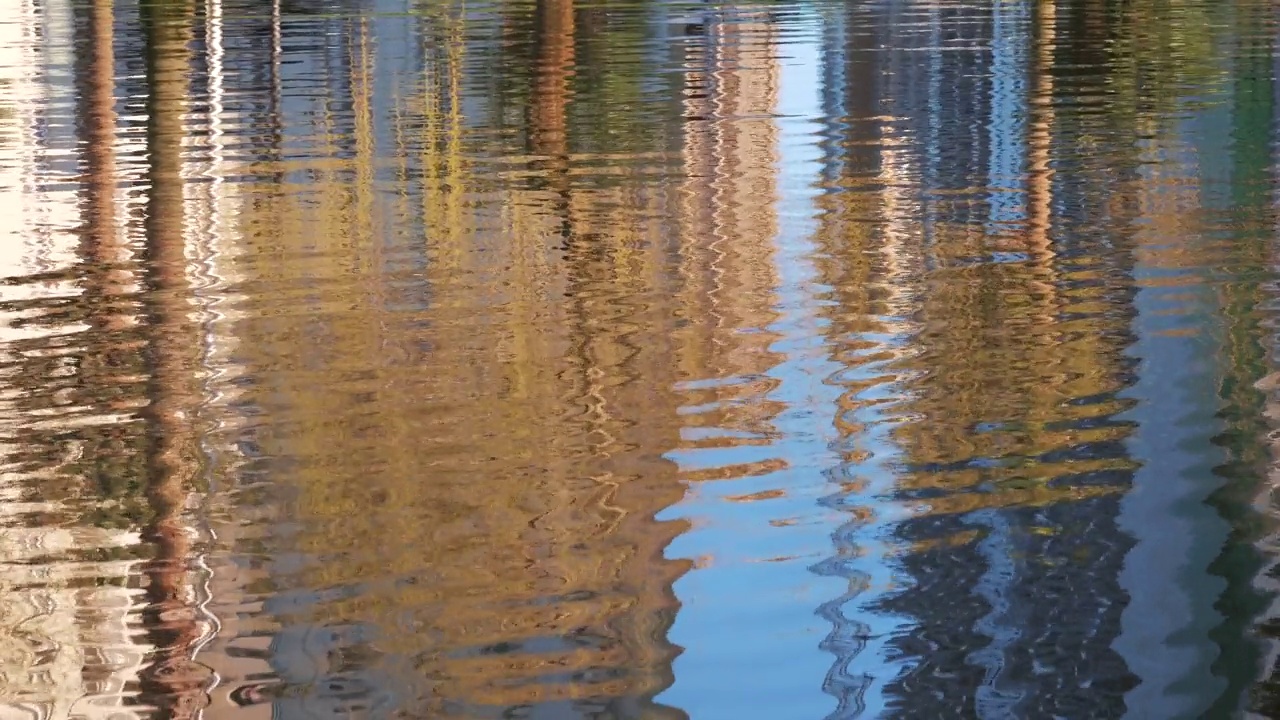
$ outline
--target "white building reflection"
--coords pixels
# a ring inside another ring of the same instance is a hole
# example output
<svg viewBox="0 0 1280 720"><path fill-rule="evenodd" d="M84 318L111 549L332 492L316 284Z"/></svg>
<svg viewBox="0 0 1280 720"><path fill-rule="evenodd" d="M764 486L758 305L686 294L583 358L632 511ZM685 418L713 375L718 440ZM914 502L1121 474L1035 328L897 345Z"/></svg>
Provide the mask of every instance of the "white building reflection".
<svg viewBox="0 0 1280 720"><path fill-rule="evenodd" d="M24 417L13 403L24 391L19 385L15 343L83 331L86 327L72 322L58 327L28 321L38 304L80 294L69 272L77 261L78 233L82 220L75 184L76 167L74 125L67 120L73 100L71 61L73 15L67 0L11 0L0 4L0 202L0 276L8 280L0 288L0 390L0 580L0 718L136 718L141 708L125 706L148 651L129 617L140 592L127 582L137 563L126 550L140 542L136 531L58 524L62 508L41 498L41 485L58 472L54 467L33 471L16 460L13 432L38 424L113 422L117 418ZM74 444L63 463L76 461Z"/></svg>

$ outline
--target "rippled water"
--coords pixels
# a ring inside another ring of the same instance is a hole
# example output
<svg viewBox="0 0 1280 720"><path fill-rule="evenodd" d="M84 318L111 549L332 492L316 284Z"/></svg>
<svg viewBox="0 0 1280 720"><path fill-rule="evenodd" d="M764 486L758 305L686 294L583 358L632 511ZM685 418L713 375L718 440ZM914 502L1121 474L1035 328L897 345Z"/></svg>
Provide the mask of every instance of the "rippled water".
<svg viewBox="0 0 1280 720"><path fill-rule="evenodd" d="M1277 274L1280 13L1267 0L875 0L714 3L689 0L0 0L0 718L923 718L1280 717L1280 498Z"/></svg>

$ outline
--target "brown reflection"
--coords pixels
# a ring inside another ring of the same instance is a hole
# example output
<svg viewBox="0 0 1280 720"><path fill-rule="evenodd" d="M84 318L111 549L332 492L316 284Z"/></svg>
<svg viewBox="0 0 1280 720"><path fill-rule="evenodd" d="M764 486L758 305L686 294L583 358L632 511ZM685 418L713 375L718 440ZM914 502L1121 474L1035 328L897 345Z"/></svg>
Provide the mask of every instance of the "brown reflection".
<svg viewBox="0 0 1280 720"><path fill-rule="evenodd" d="M259 163L265 177L239 221L248 251L242 270L252 278L237 331L257 386L245 392L272 419L254 431L261 454L288 468L272 501L283 524L264 545L309 559L290 570L235 571L241 583L300 594L311 602L296 611L276 611L274 636L214 644L269 660L278 678L217 691L229 703L253 695L284 709L299 701L337 714L392 696L398 709L437 716L487 714L540 705L561 716L661 714L648 699L666 684L671 649L662 639L674 605L669 584L683 566L661 560L661 549L680 526L654 523L653 514L679 497L680 489L661 453L675 442L674 401L638 379L671 376L659 329L671 309L652 288L663 260L656 248L636 249L645 212L662 198L634 180L606 189L576 186L567 172L570 153L568 66L572 61L572 4L551 1L539 9L536 61L503 68L508 73L532 72L528 121L535 182L498 184L473 168L474 157L517 155L516 148L467 145L464 99L487 111L483 95L466 97L467 30L462 14L442 7L423 31L440 40L423 57L422 80L402 95L374 92L384 55L367 20L325 20L339 51L320 63L319 52L292 57L312 79L351 104L323 98L322 122L306 125L282 114L283 143L315 150L315 156ZM412 154L398 172L421 180L389 189L376 181L387 151L376 144L392 120L391 136Z"/></svg>
<svg viewBox="0 0 1280 720"><path fill-rule="evenodd" d="M682 321L674 337L678 344L681 380L705 383L684 392L684 405L706 409L682 418L684 426L747 433L761 441L770 437L778 405L763 398L777 383L762 376L779 358L768 348L777 336L765 328L776 318L774 292L778 282L773 260L778 221L776 216L777 128L773 118L780 84L777 39L765 11L750 7L727 11L725 18L710 16L685 49L683 180L678 187L676 229L679 238L680 280L676 307ZM755 467L686 472L686 479L736 477L779 469L778 459Z"/></svg>
<svg viewBox="0 0 1280 720"><path fill-rule="evenodd" d="M537 0L535 10L536 54L534 60L533 84L529 116L529 133L533 152L561 162L567 161L567 140L566 113L569 100L569 82L573 74L575 37L574 0Z"/></svg>
<svg viewBox="0 0 1280 720"><path fill-rule="evenodd" d="M80 252L85 302L93 308L87 315L89 330L85 337L89 345L80 366L86 399L102 400L105 411L128 412L137 407L138 398L119 391L141 375L136 334L137 316L130 302L137 289L133 255L124 226L129 219L123 210L118 187L121 170L116 157L119 140L116 109L114 4L109 0L94 3L88 12L87 37L82 45L87 62L81 75L83 103L81 113L85 139L84 159L83 208L84 224ZM118 436L119 429L103 428L98 433ZM112 443L106 437L98 441Z"/></svg>
<svg viewBox="0 0 1280 720"><path fill-rule="evenodd" d="M1032 77L1030 130L1028 140L1029 219L1027 224L1034 250L1041 258L1049 252L1053 172L1050 165L1052 132L1054 123L1054 86L1053 71L1057 16L1057 8L1054 2L1036 3L1034 58L1031 70Z"/></svg>
<svg viewBox="0 0 1280 720"><path fill-rule="evenodd" d="M183 118L187 95L194 6L188 2L145 3L141 8L149 95L147 101L148 194L145 225L146 329L150 403L144 414L148 424L146 496L154 514L143 535L156 549L146 571L148 604L143 616L156 649L152 662L142 673L142 692L169 718L195 717L206 702L207 670L190 657L203 632L194 603L189 564L193 551L191 532L183 517L188 492L194 489L200 457L191 423L198 395L194 382L200 342L191 315L184 209L182 141L186 133Z"/></svg>
<svg viewBox="0 0 1280 720"><path fill-rule="evenodd" d="M1047 322L1051 321L1052 307L1057 304L1054 291L1052 236L1052 207L1054 172L1051 166L1051 146L1055 121L1053 69L1058 10L1055 2L1050 0L1035 4L1033 59L1030 70L1032 82L1027 143L1028 156L1027 179L1027 201L1028 209L1026 225L1031 257L1044 276L1039 287Z"/></svg>
<svg viewBox="0 0 1280 720"><path fill-rule="evenodd" d="M121 244L116 226L115 197L115 147L116 137L114 40L113 3L109 0L93 3L89 11L87 49L88 63L83 72L86 88L84 94L86 101L83 114L86 127L85 169L86 173L85 188L89 198L84 212L89 239L87 256L90 268L112 268L121 262ZM119 287L103 292L108 295L119 295Z"/></svg>

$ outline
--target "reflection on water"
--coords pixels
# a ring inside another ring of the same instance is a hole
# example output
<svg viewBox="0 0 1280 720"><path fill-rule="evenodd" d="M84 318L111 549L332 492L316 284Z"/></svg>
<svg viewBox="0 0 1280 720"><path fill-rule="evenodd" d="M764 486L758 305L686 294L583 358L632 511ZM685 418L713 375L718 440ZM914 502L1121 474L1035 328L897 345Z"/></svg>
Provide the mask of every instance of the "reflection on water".
<svg viewBox="0 0 1280 720"><path fill-rule="evenodd" d="M1065 0L707 3L654 0L11 0L0 7L0 324L0 717L393 717L560 718L1280 716L1276 498L1275 262L1277 17L1266 1Z"/></svg>

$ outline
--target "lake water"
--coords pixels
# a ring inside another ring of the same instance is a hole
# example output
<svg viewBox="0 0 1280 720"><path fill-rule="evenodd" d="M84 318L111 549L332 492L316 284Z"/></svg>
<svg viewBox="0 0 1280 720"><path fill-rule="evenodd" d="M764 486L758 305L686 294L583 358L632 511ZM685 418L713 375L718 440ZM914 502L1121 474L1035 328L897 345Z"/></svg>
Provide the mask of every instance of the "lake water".
<svg viewBox="0 0 1280 720"><path fill-rule="evenodd" d="M0 718L312 720L327 718L721 719L725 718L1280 718L1280 375L1280 11L1268 0L784 0L744 3L685 0L0 0Z"/></svg>

